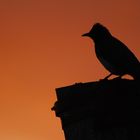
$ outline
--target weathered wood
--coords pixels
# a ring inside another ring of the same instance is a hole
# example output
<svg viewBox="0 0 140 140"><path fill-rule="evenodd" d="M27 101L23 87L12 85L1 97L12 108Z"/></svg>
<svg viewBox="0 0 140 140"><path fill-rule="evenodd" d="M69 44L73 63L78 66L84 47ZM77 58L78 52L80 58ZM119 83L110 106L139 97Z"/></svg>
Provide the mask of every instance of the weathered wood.
<svg viewBox="0 0 140 140"><path fill-rule="evenodd" d="M59 116L62 122L62 127L64 131L66 140L104 140L108 139L113 140L121 140L136 139L140 139L140 81L121 79L113 79L115 80L100 81L96 82L82 83L76 84L69 86L56 89L57 99L58 99L53 108L58 118Z"/></svg>

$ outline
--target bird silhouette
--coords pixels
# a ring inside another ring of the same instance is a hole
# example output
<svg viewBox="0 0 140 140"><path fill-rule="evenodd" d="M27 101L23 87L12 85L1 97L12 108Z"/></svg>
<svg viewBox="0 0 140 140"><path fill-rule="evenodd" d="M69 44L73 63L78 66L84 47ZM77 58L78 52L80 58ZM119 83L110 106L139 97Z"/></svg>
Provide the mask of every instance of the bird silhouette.
<svg viewBox="0 0 140 140"><path fill-rule="evenodd" d="M139 61L133 53L128 49L126 45L112 35L106 27L99 23L95 23L92 28L89 32L82 35L82 36L86 36L91 38L94 41L95 45L95 51L96 55L99 60L103 65L110 73L109 75L104 78L104 79L108 79L112 74L117 75L121 78L122 76L126 74L130 75L136 80L140 80L140 63Z"/></svg>

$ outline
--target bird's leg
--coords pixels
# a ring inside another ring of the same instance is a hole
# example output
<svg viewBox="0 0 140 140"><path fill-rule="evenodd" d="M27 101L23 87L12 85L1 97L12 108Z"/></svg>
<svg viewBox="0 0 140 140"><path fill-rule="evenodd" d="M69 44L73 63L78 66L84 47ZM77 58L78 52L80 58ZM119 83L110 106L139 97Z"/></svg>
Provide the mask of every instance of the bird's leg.
<svg viewBox="0 0 140 140"><path fill-rule="evenodd" d="M105 77L104 80L108 80L108 78L113 74L111 73Z"/></svg>
<svg viewBox="0 0 140 140"><path fill-rule="evenodd" d="M111 72L110 74L105 77L105 78L100 80L100 81L104 81L108 80L108 79L112 74Z"/></svg>
<svg viewBox="0 0 140 140"><path fill-rule="evenodd" d="M123 78L121 77L125 74L122 74L117 77L113 79L115 80L119 80Z"/></svg>

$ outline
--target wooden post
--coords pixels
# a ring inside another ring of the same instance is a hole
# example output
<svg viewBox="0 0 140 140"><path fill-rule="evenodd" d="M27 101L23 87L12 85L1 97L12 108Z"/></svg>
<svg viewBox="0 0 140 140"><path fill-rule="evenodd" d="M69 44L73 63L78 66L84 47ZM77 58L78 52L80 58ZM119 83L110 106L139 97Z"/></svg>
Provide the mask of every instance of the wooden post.
<svg viewBox="0 0 140 140"><path fill-rule="evenodd" d="M57 99L58 99L52 109L55 111L57 117L60 117L66 140L140 140L140 81L121 79L113 79L115 80L100 81L96 82L82 83L76 84L69 86L56 89Z"/></svg>

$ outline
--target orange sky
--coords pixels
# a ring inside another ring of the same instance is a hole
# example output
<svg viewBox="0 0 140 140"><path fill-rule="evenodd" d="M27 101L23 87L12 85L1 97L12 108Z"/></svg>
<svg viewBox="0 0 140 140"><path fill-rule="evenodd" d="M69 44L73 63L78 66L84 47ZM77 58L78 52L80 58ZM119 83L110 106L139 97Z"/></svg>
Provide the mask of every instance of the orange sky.
<svg viewBox="0 0 140 140"><path fill-rule="evenodd" d="M53 105L56 99L55 94L55 88L72 84L76 82L85 82L94 81L102 78L108 74L108 73L98 61L95 56L92 40L86 38L82 38L81 34L87 32L95 22L100 22L109 28L113 34L125 43L136 55L140 59L140 27L139 29L140 21L140 1L136 0L110 0L106 1L84 0L23 0L0 0L0 64L1 65L0 72L1 75L0 82L1 87L0 92L0 140L64 140L63 133L61 126L60 121L50 109Z"/></svg>

